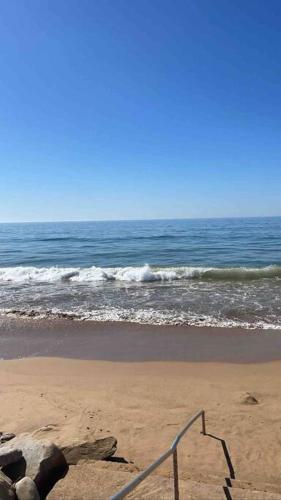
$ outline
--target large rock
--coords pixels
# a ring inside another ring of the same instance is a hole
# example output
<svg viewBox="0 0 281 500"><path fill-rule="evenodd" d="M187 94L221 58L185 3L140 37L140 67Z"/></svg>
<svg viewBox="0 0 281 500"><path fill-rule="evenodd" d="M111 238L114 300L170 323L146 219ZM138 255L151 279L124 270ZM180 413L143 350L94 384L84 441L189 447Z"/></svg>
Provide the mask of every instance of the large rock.
<svg viewBox="0 0 281 500"><path fill-rule="evenodd" d="M117 442L116 438L112 437L107 437L102 439L98 439L92 442L84 442L67 446L62 448L62 450L68 464L71 465L75 465L81 460L104 460L111 457L116 452L117 446Z"/></svg>
<svg viewBox="0 0 281 500"><path fill-rule="evenodd" d="M12 485L12 481L1 471L0 472L0 499L3 500L15 500L16 498L15 491Z"/></svg>
<svg viewBox="0 0 281 500"><path fill-rule="evenodd" d="M40 497L36 486L34 481L29 477L25 477L19 481L15 484L15 488L17 497L18 500L40 500Z"/></svg>
<svg viewBox="0 0 281 500"><path fill-rule="evenodd" d="M5 444L0 446L0 450L5 451L21 449L22 455L22 459L16 463L8 465L3 468L3 472L15 482L26 476L30 477L35 483L41 500L44 499L57 481L65 476L68 470L68 466L64 456L57 446L50 442L38 440L26 434L22 434Z"/></svg>

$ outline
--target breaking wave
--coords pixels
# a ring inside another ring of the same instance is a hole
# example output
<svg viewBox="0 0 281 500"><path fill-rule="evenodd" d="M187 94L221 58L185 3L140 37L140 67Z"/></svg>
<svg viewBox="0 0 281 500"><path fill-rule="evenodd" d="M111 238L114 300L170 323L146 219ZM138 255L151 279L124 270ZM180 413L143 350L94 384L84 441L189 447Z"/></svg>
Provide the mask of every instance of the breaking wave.
<svg viewBox="0 0 281 500"><path fill-rule="evenodd" d="M52 283L62 281L66 281L86 283L103 281L138 282L149 282L183 280L240 281L281 278L281 266L273 265L261 268L239 267L222 268L206 267L155 267L147 264L141 267L123 267L105 268L92 266L88 268L79 268L75 267L71 268L57 267L37 267L29 266L4 267L0 268L0 282L21 283L35 282L48 283Z"/></svg>

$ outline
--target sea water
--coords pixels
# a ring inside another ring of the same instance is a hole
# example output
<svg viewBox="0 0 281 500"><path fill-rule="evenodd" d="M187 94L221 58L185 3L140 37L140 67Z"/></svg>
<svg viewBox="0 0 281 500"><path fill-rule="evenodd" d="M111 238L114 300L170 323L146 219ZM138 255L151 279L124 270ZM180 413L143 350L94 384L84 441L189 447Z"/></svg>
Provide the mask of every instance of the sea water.
<svg viewBox="0 0 281 500"><path fill-rule="evenodd" d="M0 314L39 317L67 317L75 319L92 319L98 321L128 321L157 324L176 324L257 328L281 328L281 217L265 218L130 221L0 224Z"/></svg>

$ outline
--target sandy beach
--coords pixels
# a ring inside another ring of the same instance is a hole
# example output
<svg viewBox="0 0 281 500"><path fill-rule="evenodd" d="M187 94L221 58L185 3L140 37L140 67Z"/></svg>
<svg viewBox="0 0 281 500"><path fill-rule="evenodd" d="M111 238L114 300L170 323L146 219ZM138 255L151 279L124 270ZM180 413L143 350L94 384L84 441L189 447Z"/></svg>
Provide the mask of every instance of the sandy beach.
<svg viewBox="0 0 281 500"><path fill-rule="evenodd" d="M0 331L2 360L0 364L1 390L0 429L17 433L35 431L38 436L46 437L61 445L115 435L118 441L117 460L108 462L84 462L72 467L66 478L58 483L50 495L49 499L106 499L165 450L188 418L202 408L206 410L208 436L201 436L199 421L184 439L179 449L180 486L194 498L225 498L226 477L238 486L230 489L237 494L228 498L241 498L241 490L245 498L266 498L264 491L271 492L273 499L281 492L280 469L281 465L280 446L281 439L280 352L281 332L234 331L174 328L164 329L139 325L97 324L62 321L51 322L2 319ZM168 460L159 471L133 494L132 498L167 498L171 498L171 464ZM247 394L256 397L258 404L248 404ZM250 483L251 489L257 490L256 496L245 496ZM168 336L170 351L165 348ZM226 448L229 455L228 462L224 452Z"/></svg>

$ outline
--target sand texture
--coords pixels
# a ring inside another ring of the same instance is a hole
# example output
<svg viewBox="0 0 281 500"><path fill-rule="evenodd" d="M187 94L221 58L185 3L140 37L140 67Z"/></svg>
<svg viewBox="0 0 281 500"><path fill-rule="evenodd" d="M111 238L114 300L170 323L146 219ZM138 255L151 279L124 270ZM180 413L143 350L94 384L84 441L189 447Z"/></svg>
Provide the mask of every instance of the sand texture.
<svg viewBox="0 0 281 500"><path fill-rule="evenodd" d="M206 498L225 498L226 478L232 478L231 498L281 498L281 408L280 379L281 361L263 363L239 364L208 362L119 362L87 361L53 358L32 358L0 362L1 395L0 430L18 433L35 431L38 436L46 437L61 445L113 435L118 439L117 457L126 461L102 462L84 462L72 467L67 477L58 484L49 496L50 500L63 499L106 499L152 461L169 446L174 437L186 420L201 408L206 410L208 436L201 436L200 422L196 423L179 447L180 486L183 498L201 499ZM172 498L171 462L167 461L154 476L136 490L132 498Z"/></svg>

